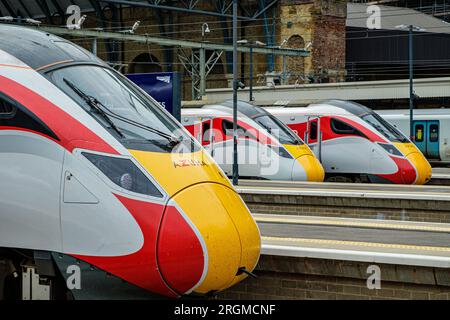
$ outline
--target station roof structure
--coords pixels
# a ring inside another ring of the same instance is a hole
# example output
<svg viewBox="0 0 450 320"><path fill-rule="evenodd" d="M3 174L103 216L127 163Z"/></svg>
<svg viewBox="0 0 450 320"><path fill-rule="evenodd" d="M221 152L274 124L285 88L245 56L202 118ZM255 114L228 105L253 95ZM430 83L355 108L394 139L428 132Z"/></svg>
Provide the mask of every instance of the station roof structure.
<svg viewBox="0 0 450 320"><path fill-rule="evenodd" d="M65 15L66 8L72 5L77 5L81 8L82 12L100 12L106 7L113 5L118 6L126 6L148 8L159 10L173 11L224 17L231 17L231 0L159 0L155 1L139 0L0 0L0 16L27 17L36 19L47 18L50 22L56 17L60 17ZM249 0L245 1L238 1L242 14L238 19L245 20L254 20L259 18L269 9L277 4L278 0L264 1Z"/></svg>

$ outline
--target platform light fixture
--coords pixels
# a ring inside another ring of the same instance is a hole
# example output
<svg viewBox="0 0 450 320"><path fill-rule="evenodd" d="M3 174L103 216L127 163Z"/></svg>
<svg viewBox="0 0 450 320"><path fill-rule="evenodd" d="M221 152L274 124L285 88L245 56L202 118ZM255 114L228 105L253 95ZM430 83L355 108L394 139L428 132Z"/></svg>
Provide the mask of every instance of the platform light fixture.
<svg viewBox="0 0 450 320"><path fill-rule="evenodd" d="M132 27L130 31L129 29L129 33L134 34L138 28L141 22L141 20L140 22L139 20L135 22Z"/></svg>
<svg viewBox="0 0 450 320"><path fill-rule="evenodd" d="M202 24L202 37L205 37L206 34L211 32L211 31L209 27L208 22L207 24L206 22Z"/></svg>

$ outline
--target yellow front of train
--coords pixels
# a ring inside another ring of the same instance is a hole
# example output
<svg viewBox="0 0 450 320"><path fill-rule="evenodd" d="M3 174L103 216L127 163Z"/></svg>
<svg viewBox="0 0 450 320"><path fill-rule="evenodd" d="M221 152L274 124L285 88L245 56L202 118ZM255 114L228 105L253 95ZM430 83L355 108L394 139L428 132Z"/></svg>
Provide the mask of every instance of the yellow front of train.
<svg viewBox="0 0 450 320"><path fill-rule="evenodd" d="M303 180L306 174L306 181L317 182L324 182L325 173L322 165L310 148L305 144L300 144L292 145L284 144L283 147L293 156L296 161L294 164L292 172L292 181Z"/></svg>
<svg viewBox="0 0 450 320"><path fill-rule="evenodd" d="M130 150L132 154L158 182L170 196L170 203L176 204L198 232L200 237L204 240L206 264L206 271L192 293L205 294L223 290L241 281L255 268L259 258L261 245L259 229L245 204L213 160L203 149L199 148L197 151L164 153ZM173 263L178 264L189 263L186 261L178 261L174 260ZM170 282L170 277L175 275L165 274L166 281Z"/></svg>
<svg viewBox="0 0 450 320"><path fill-rule="evenodd" d="M421 185L425 184L431 180L432 172L432 168L430 164L426 158L420 150L411 142L393 142L394 146L405 156L408 161L410 165L407 164L401 167L404 183Z"/></svg>
<svg viewBox="0 0 450 320"><path fill-rule="evenodd" d="M127 79L113 70L99 65L77 65L54 70L49 76L62 90L108 130L118 143L127 149L143 169L152 176L164 194L164 201L135 196L127 198L127 209L143 219L140 226L144 236L144 253L151 255L147 258L140 256L136 259L136 267L156 261L156 268L149 265L145 270L148 276L146 281L135 280L135 274L124 279L152 291L154 287L152 277L159 279L172 291L171 297L194 293L203 294L221 291L244 279L256 266L260 255L261 239L258 227L247 207L214 161L173 118L168 115L151 97L146 95ZM170 295L165 290L156 292ZM122 185L132 185L133 180ZM156 210L146 209L152 205ZM134 268L127 265L127 271ZM139 205L133 203L140 199Z"/></svg>

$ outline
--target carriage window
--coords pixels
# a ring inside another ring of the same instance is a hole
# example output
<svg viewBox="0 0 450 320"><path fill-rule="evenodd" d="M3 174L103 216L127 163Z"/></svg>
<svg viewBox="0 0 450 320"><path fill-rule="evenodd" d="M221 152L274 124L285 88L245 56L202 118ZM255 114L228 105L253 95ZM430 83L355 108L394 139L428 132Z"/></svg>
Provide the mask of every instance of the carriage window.
<svg viewBox="0 0 450 320"><path fill-rule="evenodd" d="M202 126L202 138L203 142L210 142L210 122L208 121L209 122L204 122Z"/></svg>
<svg viewBox="0 0 450 320"><path fill-rule="evenodd" d="M432 124L431 126L430 124L429 130L430 142L437 142L438 140L438 125L436 124Z"/></svg>
<svg viewBox="0 0 450 320"><path fill-rule="evenodd" d="M419 124L415 126L415 141L418 142L423 142L424 138L424 126L421 124Z"/></svg>
<svg viewBox="0 0 450 320"><path fill-rule="evenodd" d="M0 98L0 119L10 119L14 117L16 112L16 108L14 105L7 101Z"/></svg>
<svg viewBox="0 0 450 320"><path fill-rule="evenodd" d="M317 133L318 129L317 121L315 121L310 123L310 128L309 139L311 140L315 140L317 139L318 131Z"/></svg>
<svg viewBox="0 0 450 320"><path fill-rule="evenodd" d="M44 135L51 137L52 139L59 140L55 133L42 121L34 114L24 106L18 102L0 92L0 125L5 126L23 128L32 131L38 132Z"/></svg>

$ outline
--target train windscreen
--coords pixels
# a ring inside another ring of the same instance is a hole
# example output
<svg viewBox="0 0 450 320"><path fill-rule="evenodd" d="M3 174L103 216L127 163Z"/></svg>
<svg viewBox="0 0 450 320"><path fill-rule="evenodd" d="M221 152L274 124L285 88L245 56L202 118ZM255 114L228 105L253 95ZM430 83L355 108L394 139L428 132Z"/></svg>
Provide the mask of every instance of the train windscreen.
<svg viewBox="0 0 450 320"><path fill-rule="evenodd" d="M369 113L362 116L361 118L376 129L387 138L390 142L408 142L408 139L398 130L389 123L382 118L376 113Z"/></svg>
<svg viewBox="0 0 450 320"><path fill-rule="evenodd" d="M174 146L181 142L188 143L194 147L191 137L184 133L179 124L170 117L150 98L144 94L133 84L127 79L113 70L104 67L93 65L76 65L55 70L49 74L49 78L63 91L80 105L127 147L142 150L166 152L170 152Z"/></svg>
<svg viewBox="0 0 450 320"><path fill-rule="evenodd" d="M264 115L254 118L253 120L263 127L267 132L274 136L279 140L281 144L298 145L302 145L303 141L299 138L285 125L279 120L272 115L266 114L268 115Z"/></svg>

